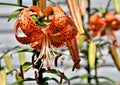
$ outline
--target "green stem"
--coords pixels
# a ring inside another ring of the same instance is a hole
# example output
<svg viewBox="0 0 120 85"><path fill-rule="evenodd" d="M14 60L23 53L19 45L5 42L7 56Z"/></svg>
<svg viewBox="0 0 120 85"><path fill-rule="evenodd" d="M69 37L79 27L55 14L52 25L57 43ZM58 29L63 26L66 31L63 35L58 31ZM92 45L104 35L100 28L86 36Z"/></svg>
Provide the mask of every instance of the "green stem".
<svg viewBox="0 0 120 85"><path fill-rule="evenodd" d="M8 3L0 2L0 5L5 5L14 6L23 7L27 7L27 6L14 4L10 3Z"/></svg>
<svg viewBox="0 0 120 85"><path fill-rule="evenodd" d="M2 66L1 65L1 59L0 62L0 71Z"/></svg>
<svg viewBox="0 0 120 85"><path fill-rule="evenodd" d="M89 20L90 14L91 4L90 0L88 0L88 23L90 19Z"/></svg>
<svg viewBox="0 0 120 85"><path fill-rule="evenodd" d="M89 75L89 77L87 79L89 84L91 84L91 75L90 77L91 73L90 75L91 72L89 64L89 60L88 63L88 64L87 68L88 66L87 71Z"/></svg>
<svg viewBox="0 0 120 85"><path fill-rule="evenodd" d="M115 81L107 77L103 76L98 76L99 79L105 79L109 81L114 84L115 84Z"/></svg>
<svg viewBox="0 0 120 85"><path fill-rule="evenodd" d="M107 5L106 7L105 14L107 12L111 2L111 0L109 0Z"/></svg>
<svg viewBox="0 0 120 85"><path fill-rule="evenodd" d="M4 53L1 57L0 55L0 61L4 56L5 55L9 52L15 49L20 48L22 47L17 46L16 47L9 49L5 52Z"/></svg>
<svg viewBox="0 0 120 85"><path fill-rule="evenodd" d="M87 79L89 85L90 83L91 85L91 73L90 75L91 71L89 63L89 59L87 57L87 68L86 68L88 75L89 75ZM89 43L88 42L88 44L89 44Z"/></svg>
<svg viewBox="0 0 120 85"><path fill-rule="evenodd" d="M89 77L87 79L89 84L91 84L91 75L90 77L91 70L89 64L89 60L87 59L88 64L87 65L88 69L87 67L87 71L89 75ZM90 18L89 20L90 16L90 7L91 3L90 0L88 0L88 24L89 22ZM87 35L89 39L91 39L88 33L86 31L86 35Z"/></svg>
<svg viewBox="0 0 120 85"><path fill-rule="evenodd" d="M43 76L44 71L45 73L45 69L43 68L39 69L39 67L42 63L41 59L40 58L37 64L36 62L37 66L36 68L38 71L39 78L38 76L39 84L41 85L42 84L43 85L45 82ZM37 58L39 56L40 52L35 51ZM43 66L42 65L42 67L43 67Z"/></svg>
<svg viewBox="0 0 120 85"><path fill-rule="evenodd" d="M96 57L95 62L95 79L96 85L98 85L99 81L98 82L97 71L97 67L98 59Z"/></svg>
<svg viewBox="0 0 120 85"><path fill-rule="evenodd" d="M32 0L32 4L36 6L37 4L37 0Z"/></svg>

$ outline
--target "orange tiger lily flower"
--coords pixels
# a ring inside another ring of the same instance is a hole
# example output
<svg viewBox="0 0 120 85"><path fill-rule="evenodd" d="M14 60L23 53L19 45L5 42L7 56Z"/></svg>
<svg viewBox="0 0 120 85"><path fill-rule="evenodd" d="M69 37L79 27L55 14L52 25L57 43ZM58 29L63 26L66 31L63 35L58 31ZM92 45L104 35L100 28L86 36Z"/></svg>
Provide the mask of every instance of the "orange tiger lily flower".
<svg viewBox="0 0 120 85"><path fill-rule="evenodd" d="M98 14L93 14L95 15L91 15L90 18L90 24L89 22L88 27L92 32L91 36L93 37L96 36L101 36L102 34L101 30L100 32L101 28L103 28L105 25L105 20L101 18Z"/></svg>
<svg viewBox="0 0 120 85"><path fill-rule="evenodd" d="M107 27L108 25L111 29L112 30L119 30L120 28L120 19L118 19L115 15L115 13L106 13L105 16L105 22L107 23Z"/></svg>
<svg viewBox="0 0 120 85"><path fill-rule="evenodd" d="M110 37L113 42L115 41L114 45L115 44L117 47L118 45L118 43L116 37L114 33L115 31L120 29L120 19L118 19L115 15L115 13L108 13L110 12L106 13L104 17L101 17L97 14L92 15L90 18L90 22L88 26L88 28L92 31L91 34L92 37L98 36L99 37L106 35L109 36L109 39Z"/></svg>
<svg viewBox="0 0 120 85"><path fill-rule="evenodd" d="M90 30L97 31L101 29L101 28L105 26L105 20L101 18L98 14L95 14L90 16L90 21L89 26L88 26Z"/></svg>
<svg viewBox="0 0 120 85"><path fill-rule="evenodd" d="M15 36L18 41L23 44L30 44L31 47L38 51L40 51L40 54L36 62L43 57L44 54L46 57L46 63L48 64L51 57L49 48L52 46L57 48L62 46L64 45L71 40L76 36L78 31L77 30L72 20L68 17L60 6L56 5L52 7L48 6L49 10L46 9L45 14L46 17L48 18L50 14L50 10L53 10L53 13L52 18L50 23L46 23L46 24L47 25L42 28L39 27L36 23L32 21L31 17L35 15L40 17L44 15L43 14L38 7L34 6L32 6L28 8L24 8L21 12L18 19L15 24L14 29ZM25 35L25 36L22 37L17 34L19 27L22 30Z"/></svg>

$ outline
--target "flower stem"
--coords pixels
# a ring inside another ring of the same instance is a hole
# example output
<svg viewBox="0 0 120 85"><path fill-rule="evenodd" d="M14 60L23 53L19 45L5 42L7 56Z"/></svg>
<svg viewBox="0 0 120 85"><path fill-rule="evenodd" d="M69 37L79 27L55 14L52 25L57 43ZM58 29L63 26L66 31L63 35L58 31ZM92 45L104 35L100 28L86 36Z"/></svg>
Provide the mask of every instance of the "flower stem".
<svg viewBox="0 0 120 85"><path fill-rule="evenodd" d="M9 3L0 2L0 5L4 5L15 6L22 7L26 7L28 6L22 5L21 5Z"/></svg>
<svg viewBox="0 0 120 85"><path fill-rule="evenodd" d="M32 0L32 4L36 6L37 4L37 0Z"/></svg>
<svg viewBox="0 0 120 85"><path fill-rule="evenodd" d="M39 78L38 78L40 82L40 84L44 84L45 82L43 76L43 72L44 74L45 69L43 69L43 65L42 65L40 70L38 67L38 72ZM46 5L46 0L42 1L44 0L38 0L38 6L42 12L44 12ZM42 63L41 59L40 59L37 61L40 62L39 65L40 63L39 67ZM37 56L39 57L39 53L40 54L39 52ZM32 0L34 1L36 0ZM41 7L42 7L42 8L41 9Z"/></svg>
<svg viewBox="0 0 120 85"><path fill-rule="evenodd" d="M96 85L98 85L99 81L98 82L97 71L97 67L98 59L96 57L95 62L95 79Z"/></svg>
<svg viewBox="0 0 120 85"><path fill-rule="evenodd" d="M88 80L88 84L91 84L91 74L90 76L91 71L89 64L89 59L87 59L88 64L87 65L88 69L87 67L87 71L89 75L89 77L86 79ZM91 4L90 0L88 0L88 24L90 20L90 12L91 6L90 8ZM90 39L91 39L88 33L86 32L87 37Z"/></svg>
<svg viewBox="0 0 120 85"><path fill-rule="evenodd" d="M105 14L107 12L111 2L111 0L109 0L105 10Z"/></svg>
<svg viewBox="0 0 120 85"><path fill-rule="evenodd" d="M90 74L91 72L89 64L89 60L87 59L88 60L87 63L88 61L87 67L87 71L88 75L89 75L87 79L89 85L90 83L91 85L91 75Z"/></svg>

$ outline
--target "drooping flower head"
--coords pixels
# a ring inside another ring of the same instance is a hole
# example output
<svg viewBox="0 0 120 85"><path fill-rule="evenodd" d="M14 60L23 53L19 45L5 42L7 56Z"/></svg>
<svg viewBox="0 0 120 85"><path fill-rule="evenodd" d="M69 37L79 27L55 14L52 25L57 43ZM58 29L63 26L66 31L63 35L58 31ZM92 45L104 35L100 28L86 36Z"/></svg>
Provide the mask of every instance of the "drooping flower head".
<svg viewBox="0 0 120 85"><path fill-rule="evenodd" d="M77 30L72 20L68 17L60 6L56 5L54 7L50 6L47 8L46 9L45 15L47 18L48 19L50 15L51 19L51 22L45 24L42 28L32 20L32 16L42 17L44 16L43 14L38 7L34 6L32 6L28 8L24 8L21 12L18 19L17 20L15 24L14 29L15 36L18 41L23 44L30 44L30 46L34 49L41 52L36 62L45 55L47 63L48 63L49 58L51 57L49 49L52 46L57 48L62 46L66 44L68 41L73 39L76 35L78 31ZM25 35L26 36L22 36L24 37L18 35L18 32L17 34L19 27L22 30ZM50 13L52 10L53 12L53 13L51 16Z"/></svg>
<svg viewBox="0 0 120 85"><path fill-rule="evenodd" d="M102 17L99 15L98 14L94 14L90 16L90 21L88 25L88 29L89 28L91 32L91 36L93 37L97 36L100 37L105 35L109 36L112 40L114 42L115 41L116 42L117 41L116 37L114 33L114 31L116 31L120 29L120 19L116 17L116 14L115 13L111 13L107 12L104 17Z"/></svg>

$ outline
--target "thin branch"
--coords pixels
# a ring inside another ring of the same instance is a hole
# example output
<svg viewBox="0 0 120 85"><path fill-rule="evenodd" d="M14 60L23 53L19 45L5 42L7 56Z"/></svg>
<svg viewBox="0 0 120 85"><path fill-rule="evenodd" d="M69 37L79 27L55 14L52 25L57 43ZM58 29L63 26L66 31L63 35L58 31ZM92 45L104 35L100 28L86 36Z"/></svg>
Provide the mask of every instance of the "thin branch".
<svg viewBox="0 0 120 85"><path fill-rule="evenodd" d="M0 5L4 5L15 6L22 7L26 7L28 6L22 5L21 5L9 3L0 2Z"/></svg>

